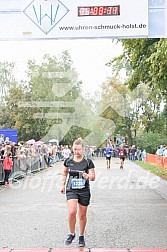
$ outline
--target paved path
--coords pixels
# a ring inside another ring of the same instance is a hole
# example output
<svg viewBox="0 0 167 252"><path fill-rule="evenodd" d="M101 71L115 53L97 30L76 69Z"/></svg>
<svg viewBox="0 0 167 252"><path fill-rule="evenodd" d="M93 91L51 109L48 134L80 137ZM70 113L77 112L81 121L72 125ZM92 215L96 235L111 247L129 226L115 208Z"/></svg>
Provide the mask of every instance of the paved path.
<svg viewBox="0 0 167 252"><path fill-rule="evenodd" d="M91 183L91 187L92 195L91 204L88 209L88 221L85 235L86 241L86 249L91 248L119 248L123 252L128 249L141 248L150 248L167 249L167 181L160 179L156 176L149 173L130 161L126 159L124 170L119 170L119 158L113 158L110 171L106 169L105 158L94 158L94 162L96 167L96 181ZM64 241L68 233L67 214L67 208L64 194L59 194L61 173L63 163L57 163L52 167L47 170L25 178L7 188L0 187L0 248L65 248ZM74 252L77 247L77 239L70 247ZM78 236L78 222L75 230Z"/></svg>

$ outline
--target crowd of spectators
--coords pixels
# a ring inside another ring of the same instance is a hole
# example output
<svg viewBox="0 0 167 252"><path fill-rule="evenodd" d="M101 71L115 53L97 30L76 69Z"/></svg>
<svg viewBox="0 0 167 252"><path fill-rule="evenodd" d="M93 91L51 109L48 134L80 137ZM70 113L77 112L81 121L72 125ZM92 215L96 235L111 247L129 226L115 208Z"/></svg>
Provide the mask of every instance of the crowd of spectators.
<svg viewBox="0 0 167 252"><path fill-rule="evenodd" d="M63 160L68 157L71 153L71 146L65 145L66 146L61 145L59 146L52 144L47 143L49 144L41 143L43 144L38 144L38 142L34 142L33 144L29 144L26 142L20 142L17 144L16 144L12 142L7 142L9 143L0 144L0 157L2 161L10 152L12 158L24 158L38 156L44 156L46 163L49 167L54 162L55 162Z"/></svg>
<svg viewBox="0 0 167 252"><path fill-rule="evenodd" d="M133 145L129 147L128 148L128 156L129 160L133 161L138 160L143 162L147 161L146 160L147 153L145 149L142 149L134 145Z"/></svg>
<svg viewBox="0 0 167 252"><path fill-rule="evenodd" d="M25 143L21 141L17 144L12 142L0 143L0 159L3 160L10 152L12 158L22 158L38 156L44 156L45 161L48 166L50 166L55 162L62 161L72 155L72 149L70 145L63 145L49 144L51 143L46 144L39 141L32 144L27 143L30 141L25 142ZM132 161L139 160L145 162L147 154L146 150L144 149L142 150L134 145L130 146L124 145L125 149L126 147L127 158ZM91 158L94 156L97 157L104 157L105 155L105 148L99 148L88 146L86 146L86 155ZM167 157L167 146L162 146L162 145L157 148L156 155L163 156ZM112 148L113 149L112 156L115 157L119 157L119 150L118 152L119 146L117 145L113 145Z"/></svg>
<svg viewBox="0 0 167 252"><path fill-rule="evenodd" d="M16 174L18 179L18 177L22 179L24 173L25 175L39 171L52 166L52 164L59 161L63 161L65 158L69 157L72 153L71 146L66 145L62 145L58 146L55 144L48 143L48 144L44 143L41 141L35 142L35 139L34 142L28 141L24 143L22 141L16 144L17 143L12 142L8 142L0 143L0 183L3 182L5 169L5 160L8 156L12 161L12 165L13 165L12 169L10 169L10 177L12 174Z"/></svg>
<svg viewBox="0 0 167 252"><path fill-rule="evenodd" d="M167 157L167 146L160 145L159 147L158 145L158 147L155 154L161 156Z"/></svg>
<svg viewBox="0 0 167 252"><path fill-rule="evenodd" d="M52 166L53 163L65 160L67 158L71 155L73 154L72 148L71 145L65 144L67 145L59 145L52 143L44 143L40 141L35 142L35 139L33 142L29 140L29 141L25 142L21 141L18 143L10 142L0 143L0 158L3 162L3 160L10 152L11 159L18 158L20 159L25 158L38 156L40 159L40 157L44 157L45 162L48 166ZM86 146L86 156L91 158L94 154L94 148L89 146Z"/></svg>

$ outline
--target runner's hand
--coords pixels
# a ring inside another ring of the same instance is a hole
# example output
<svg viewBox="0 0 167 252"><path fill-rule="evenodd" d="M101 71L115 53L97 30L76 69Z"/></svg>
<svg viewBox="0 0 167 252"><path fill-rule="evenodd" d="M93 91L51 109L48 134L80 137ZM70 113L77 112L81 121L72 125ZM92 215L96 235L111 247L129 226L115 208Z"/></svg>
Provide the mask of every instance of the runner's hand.
<svg viewBox="0 0 167 252"><path fill-rule="evenodd" d="M60 191L62 194L65 194L65 187L63 185Z"/></svg>
<svg viewBox="0 0 167 252"><path fill-rule="evenodd" d="M85 172L83 172L82 175L83 178L87 180L89 179L89 174Z"/></svg>

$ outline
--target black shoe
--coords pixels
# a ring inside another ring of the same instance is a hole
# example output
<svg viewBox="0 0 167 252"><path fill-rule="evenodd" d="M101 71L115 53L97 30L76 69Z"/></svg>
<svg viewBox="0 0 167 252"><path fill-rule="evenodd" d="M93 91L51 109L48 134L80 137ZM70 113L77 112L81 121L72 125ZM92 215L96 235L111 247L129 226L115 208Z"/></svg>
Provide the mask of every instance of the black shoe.
<svg viewBox="0 0 167 252"><path fill-rule="evenodd" d="M75 237L75 233L74 235L70 234L67 236L66 242L65 240L65 245L70 245L74 239Z"/></svg>
<svg viewBox="0 0 167 252"><path fill-rule="evenodd" d="M84 247L85 245L85 243L84 236L79 236L79 247Z"/></svg>

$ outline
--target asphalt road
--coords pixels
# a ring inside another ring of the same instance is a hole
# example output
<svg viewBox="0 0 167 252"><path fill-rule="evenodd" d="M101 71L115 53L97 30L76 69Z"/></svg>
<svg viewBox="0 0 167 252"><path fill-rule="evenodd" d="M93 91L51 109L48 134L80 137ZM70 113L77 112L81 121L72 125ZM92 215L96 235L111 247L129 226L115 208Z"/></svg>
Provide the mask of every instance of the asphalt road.
<svg viewBox="0 0 167 252"><path fill-rule="evenodd" d="M93 248L167 248L167 181L159 178L144 170L129 160L125 160L125 166L122 171L119 167L119 158L112 158L110 171L106 169L105 158L93 158L96 168L96 181L91 183L91 203L88 209L88 217L85 235L86 243L86 247ZM17 183L11 184L8 189L0 185L0 248L49 248L65 248L64 241L68 233L67 208L65 196L60 193L60 189L61 171L64 163L60 162L47 170L28 176ZM77 238L70 247L77 248ZM77 237L79 229L77 220L76 231Z"/></svg>

